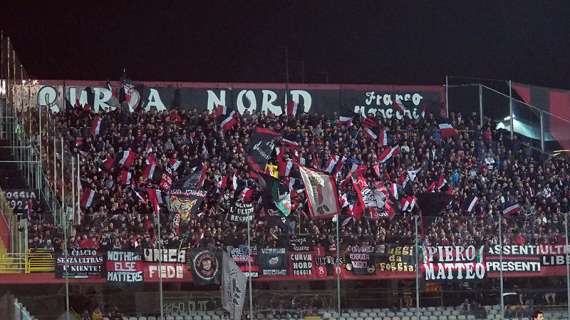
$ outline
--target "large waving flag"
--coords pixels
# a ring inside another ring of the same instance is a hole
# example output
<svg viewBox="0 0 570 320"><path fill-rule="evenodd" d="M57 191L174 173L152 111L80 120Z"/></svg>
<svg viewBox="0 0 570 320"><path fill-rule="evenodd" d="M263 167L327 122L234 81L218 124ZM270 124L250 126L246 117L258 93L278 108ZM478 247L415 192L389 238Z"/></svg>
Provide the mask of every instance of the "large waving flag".
<svg viewBox="0 0 570 320"><path fill-rule="evenodd" d="M257 172L263 173L267 163L271 160L274 149L275 149L277 140L279 140L281 136L277 133L271 130L263 128L257 128L254 132L251 137L251 141L248 147L248 153L247 160L249 165Z"/></svg>
<svg viewBox="0 0 570 320"><path fill-rule="evenodd" d="M298 102L291 99L287 102L287 106L286 111L288 116L290 116L295 117L297 113L299 104Z"/></svg>
<svg viewBox="0 0 570 320"><path fill-rule="evenodd" d="M381 146L387 146L388 144L388 131L384 129L381 129L378 135L378 145Z"/></svg>
<svg viewBox="0 0 570 320"><path fill-rule="evenodd" d="M238 121L237 117L237 113L234 111L231 112L231 113L224 118L220 124L220 126L224 132L228 131L236 125Z"/></svg>
<svg viewBox="0 0 570 320"><path fill-rule="evenodd" d="M305 186L306 195L308 199L311 216L316 219L325 218L331 218L335 215L340 214L341 210L338 199L338 194L335 183L334 178L322 172L299 166L302 179Z"/></svg>
<svg viewBox="0 0 570 320"><path fill-rule="evenodd" d="M399 153L400 148L399 146L395 146L390 148L385 148L379 156L379 159L380 163L384 163L393 157L398 155Z"/></svg>
<svg viewBox="0 0 570 320"><path fill-rule="evenodd" d="M457 130L451 125L448 123L441 123L443 124L439 124L439 128L442 139L443 138L451 137L456 136L459 134Z"/></svg>
<svg viewBox="0 0 570 320"><path fill-rule="evenodd" d="M511 202L506 204L502 211L502 214L506 217L508 217L520 212L521 208L520 204L517 202Z"/></svg>
<svg viewBox="0 0 570 320"><path fill-rule="evenodd" d="M336 124L338 125L336 126L345 126L350 127L354 124L352 122L353 118L352 117L340 116L337 120Z"/></svg>
<svg viewBox="0 0 570 320"><path fill-rule="evenodd" d="M91 123L91 134L94 136L96 136L100 134L102 122L102 118L98 116L94 118Z"/></svg>
<svg viewBox="0 0 570 320"><path fill-rule="evenodd" d="M151 204L155 218L159 213L159 205L162 204L162 197L161 190L159 189L147 189L147 192L148 198L151 203Z"/></svg>
<svg viewBox="0 0 570 320"><path fill-rule="evenodd" d="M130 149L129 149L119 154L118 161L119 166L121 167L130 168L134 162L136 158L136 153Z"/></svg>
<svg viewBox="0 0 570 320"><path fill-rule="evenodd" d="M222 263L222 281L221 285L222 291L222 305L224 309L230 313L229 320L237 320L241 319L246 295L247 277L234 260L227 252L223 252Z"/></svg>
<svg viewBox="0 0 570 320"><path fill-rule="evenodd" d="M85 188L80 199L80 203L81 207L89 209L93 204L95 200L96 196L96 195L95 191L90 188Z"/></svg>

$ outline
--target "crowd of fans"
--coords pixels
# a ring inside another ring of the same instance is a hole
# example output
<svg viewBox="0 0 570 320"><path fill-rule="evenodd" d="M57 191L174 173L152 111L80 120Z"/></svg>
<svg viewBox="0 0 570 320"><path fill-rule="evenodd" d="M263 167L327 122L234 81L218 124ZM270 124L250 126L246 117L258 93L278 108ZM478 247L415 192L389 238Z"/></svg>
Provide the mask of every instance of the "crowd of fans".
<svg viewBox="0 0 570 320"><path fill-rule="evenodd" d="M338 125L336 118L313 113L295 117L258 114L238 115L238 123L228 131L223 131L214 115L198 110L160 112L128 112L120 109L104 114L95 114L87 107L76 106L51 116L57 133L64 139L66 149L72 154L79 154L82 190L91 189L97 195L89 208L82 208L82 223L74 226L69 241L70 247L86 247L102 249L130 249L156 246L156 221L150 201L140 199L135 193L145 195L145 188L162 188L163 195L168 193L167 188L144 177L143 172L150 156L156 159L158 168L166 169L172 159L181 160L181 165L172 172L172 181L192 174L201 168L207 167L203 188L207 195L200 209L177 227L165 201L160 207L161 243L168 247L189 247L209 244L217 246L244 244L247 238L246 224L227 221L228 204L243 196L232 188L232 178L255 190L252 196L256 214L251 230L252 241L260 246L282 246L291 238L301 234L308 235L314 243L334 248L336 240L336 225L332 219L311 219L304 193L299 191L292 199L292 214L282 223L271 223L278 210L264 208L258 200L263 194L262 185L250 174L252 170L246 161L251 134L256 127L263 127L282 134L300 145L296 151L307 167L325 170L332 156L344 156L348 159L337 177L339 185L351 169L351 163L360 163L368 167L364 175L369 185L401 183L400 177L408 170L418 170L417 177L408 187L400 191L399 197L419 195L433 187L433 182L444 176L451 200L438 218L420 218L420 231L425 245L498 244L499 215L507 204L518 203L522 211L501 221L504 243L560 244L564 242L563 213L568 212L569 182L569 161L564 157L550 157L534 150L516 135L511 139L509 132L495 129L495 124L488 119L481 128L477 115L450 114L448 120L432 114L416 120L371 118L379 127L388 132L390 145L400 145L400 153L380 166L380 177L373 168L384 146L364 134L362 118L354 117L352 126ZM422 215L418 205L411 212L403 211L391 218L373 219L367 212L360 218L341 225L342 244L414 243L414 215ZM49 226L30 224L30 246L61 249L60 232ZM106 161L129 149L137 155L131 167L106 166ZM457 136L442 138L437 125L445 121L459 131ZM339 195L346 195L349 204L357 199L351 183L339 187ZM101 117L101 129L95 136L91 129L95 117ZM123 170L132 173L132 181L126 185L120 181ZM466 209L474 194L480 199L471 210ZM225 187L220 187L218 178L226 176L229 181ZM290 176L299 177L298 167L294 166ZM293 150L287 150L285 158L293 157ZM349 215L350 206L344 206L344 214Z"/></svg>

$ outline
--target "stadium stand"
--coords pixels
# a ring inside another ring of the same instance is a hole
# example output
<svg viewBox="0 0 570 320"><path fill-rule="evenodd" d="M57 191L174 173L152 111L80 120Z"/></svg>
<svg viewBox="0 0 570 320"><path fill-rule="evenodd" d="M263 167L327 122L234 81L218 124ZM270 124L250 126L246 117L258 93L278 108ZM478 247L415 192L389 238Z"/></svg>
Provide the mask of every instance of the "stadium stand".
<svg viewBox="0 0 570 320"><path fill-rule="evenodd" d="M460 307L442 307L424 308L420 309L421 316L418 316L415 309L390 310L391 309L360 309L356 310L350 309L345 310L339 315L337 312L329 310L317 310L311 314L304 314L300 313L296 310L292 310L280 312L270 312L257 314L254 319L264 320L269 319L278 320L297 319L301 320L313 317L316 319L329 320L371 320L375 319L398 320L464 320L487 319L496 320L503 319L500 313L500 308L496 306L492 307L482 307L483 311L477 314L464 312ZM178 313L165 316L167 320L218 320L225 319L223 311L209 311L189 314ZM545 319L562 320L567 318L565 313L561 311L545 311ZM132 320L156 320L157 316L123 316L123 319ZM102 319L111 319L109 316ZM506 317L515 319L518 317Z"/></svg>
<svg viewBox="0 0 570 320"><path fill-rule="evenodd" d="M181 161L182 165L172 174L172 178L191 175L197 167L206 167L204 187L208 195L202 208L179 228L173 227L173 220L166 215L162 217L162 240L167 247L194 246L209 244L220 246L242 242L247 231L225 220L225 199L239 199L246 185L254 188L251 201L256 202L264 192L258 181L248 176L246 145L255 127L266 127L293 138L301 144L298 153L308 167L326 170L333 156L344 156L348 160L337 175L340 184L351 169L353 163L361 163L366 166L365 176L370 186L378 179L373 169L383 149L373 140L362 136L366 128L360 119L355 119L353 127L337 126L334 120L318 115L303 115L298 119L261 115L240 117L237 125L226 134L217 129L216 120L206 113L144 113L124 114L117 112L102 115L92 113L88 106L76 106L54 116L60 133L70 151L81 154L81 180L84 187L96 192L96 199L85 214L85 220L69 241L70 247L121 248L153 247L151 202L140 201L135 192L144 195L144 187L161 188L165 195L170 186L144 177L145 163L154 158L157 162L157 171L165 172L169 167L169 161ZM381 175L386 184L396 183L400 188L399 199L414 197L436 188L452 195L451 203L425 232L424 245L498 244L497 217L507 204L518 203L523 213L504 220L504 242L512 244L563 244L562 213L568 211L568 161L562 157L554 158L546 156L529 147L516 136L512 140L504 130L495 130L495 124L488 120L482 129L475 119L454 113L450 123L459 132L455 137L442 138L437 135L438 121L432 114L422 122L372 119L374 125L386 130L393 145L400 145L400 155L389 160ZM413 213L405 211L391 220L366 217L343 225L343 242L368 240L372 243L413 243ZM304 193L299 193L293 200L294 213L288 227L295 228L302 234L312 234L314 243L331 244L334 228L330 221L309 219L308 207L304 203ZM51 224L31 223L30 228L30 247L62 249L61 232ZM254 241L263 246L275 246L286 234L287 228L277 228L256 222ZM129 149L136 155L132 166L126 169L115 165L105 169L105 164ZM352 184L341 185L339 195L353 205L356 194ZM216 179L237 177L238 191L227 185L224 190L217 187ZM406 170L419 170L415 182L402 189ZM93 137L89 130L94 118L100 118L104 126L99 135ZM478 198L476 207L468 209L474 195ZM120 177L128 173L132 180L127 184ZM346 203L344 214L351 215L350 208ZM285 156L289 160L295 155L288 152ZM295 167L290 176L299 176ZM273 154L273 161L278 163L277 154Z"/></svg>

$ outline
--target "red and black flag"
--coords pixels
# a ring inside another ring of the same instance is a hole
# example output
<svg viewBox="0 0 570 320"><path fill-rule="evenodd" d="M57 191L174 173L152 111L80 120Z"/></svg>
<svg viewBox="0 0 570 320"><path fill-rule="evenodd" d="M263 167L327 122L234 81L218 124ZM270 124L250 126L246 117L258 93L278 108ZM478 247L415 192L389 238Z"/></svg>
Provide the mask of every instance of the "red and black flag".
<svg viewBox="0 0 570 320"><path fill-rule="evenodd" d="M247 159L248 163L255 172L263 173L268 162L272 159L276 144L281 136L277 133L271 130L264 128L256 128L251 137L249 146L248 147L248 154Z"/></svg>

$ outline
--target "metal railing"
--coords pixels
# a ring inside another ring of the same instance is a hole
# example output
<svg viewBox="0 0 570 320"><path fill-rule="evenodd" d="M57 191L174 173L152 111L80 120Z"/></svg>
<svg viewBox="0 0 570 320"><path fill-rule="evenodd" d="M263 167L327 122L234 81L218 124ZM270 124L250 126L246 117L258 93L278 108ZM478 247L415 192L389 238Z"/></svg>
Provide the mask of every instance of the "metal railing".
<svg viewBox="0 0 570 320"><path fill-rule="evenodd" d="M0 255L0 273L25 273L48 272L54 272L55 270L54 254L50 251L39 250L35 250L27 253L6 253Z"/></svg>
<svg viewBox="0 0 570 320"><path fill-rule="evenodd" d="M548 154L567 148L563 147L570 142L570 120L561 115L552 113L541 108L522 101L514 96L512 81L499 81L492 79L484 83L483 79L474 79L474 82L451 83L446 80L446 105L448 113L459 112L465 115L476 114L479 126L483 127L489 119L498 124L494 129L502 129L510 133L511 137L516 135L531 148Z"/></svg>

